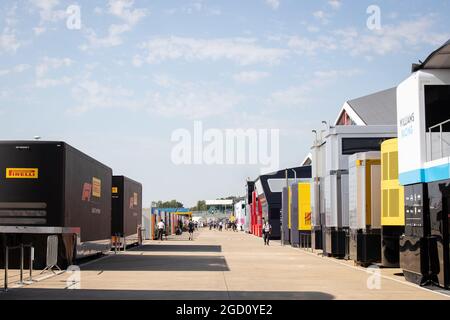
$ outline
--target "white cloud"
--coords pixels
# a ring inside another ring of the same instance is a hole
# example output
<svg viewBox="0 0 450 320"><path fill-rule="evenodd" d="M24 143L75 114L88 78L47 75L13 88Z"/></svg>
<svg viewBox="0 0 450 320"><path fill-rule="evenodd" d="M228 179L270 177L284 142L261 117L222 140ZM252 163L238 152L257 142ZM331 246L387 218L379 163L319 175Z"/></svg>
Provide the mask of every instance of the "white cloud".
<svg viewBox="0 0 450 320"><path fill-rule="evenodd" d="M90 49L101 48L106 48L118 46L122 44L123 40L122 35L132 29L130 25L124 24L120 25L114 24L109 26L108 33L106 37L98 37L94 31L90 29L86 31L86 35L88 43L81 46L81 50L85 51Z"/></svg>
<svg viewBox="0 0 450 320"><path fill-rule="evenodd" d="M280 0L265 0L266 4L269 5L272 9L277 10L279 8L280 4Z"/></svg>
<svg viewBox="0 0 450 320"><path fill-rule="evenodd" d="M313 12L313 16L322 23L324 24L328 24L329 20L329 14L328 14L321 10L320 10Z"/></svg>
<svg viewBox="0 0 450 320"><path fill-rule="evenodd" d="M26 64L19 64L10 69L6 69L0 70L0 76L5 76L5 75L22 73L29 69L30 67L30 65Z"/></svg>
<svg viewBox="0 0 450 320"><path fill-rule="evenodd" d="M360 69L359 69L353 68L355 69L350 69L338 70L334 69L328 70L323 70L314 72L314 76L312 81L311 83L315 86L324 86L328 84L344 78L349 78L357 76L362 74L364 72Z"/></svg>
<svg viewBox="0 0 450 320"><path fill-rule="evenodd" d="M242 100L244 98L230 90L224 89L213 84L201 82L197 83L180 81L165 74L158 74L153 77L153 81L159 88L148 93L146 99L146 108L150 113L169 118L177 118L198 119L229 114Z"/></svg>
<svg viewBox="0 0 450 320"><path fill-rule="evenodd" d="M185 5L178 8L174 8L166 10L165 11L166 14L173 15L179 13L191 15L192 14L199 14L199 13L203 14L207 16L217 16L222 14L222 12L219 8L215 7L210 7L202 0L197 0Z"/></svg>
<svg viewBox="0 0 450 320"><path fill-rule="evenodd" d="M133 9L134 0L109 0L109 7L108 12L113 15L121 19L131 26L135 25L148 14L146 9Z"/></svg>
<svg viewBox="0 0 450 320"><path fill-rule="evenodd" d="M4 52L11 53L15 53L23 44L17 39L15 26L17 21L15 16L17 7L14 6L6 12L5 25L0 35L0 54Z"/></svg>
<svg viewBox="0 0 450 320"><path fill-rule="evenodd" d="M164 88L168 88L171 86L176 86L180 83L169 76L165 74L158 74L153 76L153 82L159 86Z"/></svg>
<svg viewBox="0 0 450 320"><path fill-rule="evenodd" d="M340 70L323 70L314 72L313 76L308 83L296 86L291 86L286 89L276 91L271 94L268 100L269 105L277 107L295 107L306 108L313 100L311 92L315 89L325 87L342 79L354 77L362 74L362 71L358 69L344 69Z"/></svg>
<svg viewBox="0 0 450 320"><path fill-rule="evenodd" d="M313 38L315 39L304 37L296 36L288 37L288 44L287 42L288 47L298 54L305 55L315 55L317 52L330 51L338 49L336 42L334 38L330 36L320 36Z"/></svg>
<svg viewBox="0 0 450 320"><path fill-rule="evenodd" d="M450 32L445 33L433 32L434 20L432 15L410 21L404 21L394 25L383 25L381 30L366 30L360 31L353 27L342 29L333 30L316 37L296 36L284 36L283 38L292 52L302 55L315 55L319 53L324 53L337 50L343 51L353 56L363 56L367 59L372 59L375 55L381 56L394 53L399 53L406 50L417 49L424 45L438 46L442 44L450 38Z"/></svg>
<svg viewBox="0 0 450 320"><path fill-rule="evenodd" d="M252 84L257 82L270 76L270 74L266 72L252 71L248 71L244 72L241 72L234 75L233 76L234 81L245 84Z"/></svg>
<svg viewBox="0 0 450 320"><path fill-rule="evenodd" d="M48 23L52 23L60 21L67 18L67 14L65 10L57 9L60 4L60 0L30 0L30 3L39 11L40 19L39 26L34 28L33 29L36 35L39 35L48 30L42 26Z"/></svg>
<svg viewBox="0 0 450 320"><path fill-rule="evenodd" d="M142 101L139 101L133 98L134 92L120 86L116 86L101 84L100 82L86 78L78 82L74 88L72 88L72 96L76 102L76 106L68 110L69 114L73 114L77 115L82 114L90 110L97 109L115 108L136 109L142 108L144 106Z"/></svg>
<svg viewBox="0 0 450 320"><path fill-rule="evenodd" d="M231 91L221 89L216 89L208 85L203 84L185 83L171 88L167 91L158 91L149 93L147 98L148 108L148 112L170 118L179 118L198 119L227 114L229 112L239 104L242 98Z"/></svg>
<svg viewBox="0 0 450 320"><path fill-rule="evenodd" d="M381 30L377 30L364 33L360 33L353 28L334 31L334 33L339 39L340 45L343 49L348 51L352 55L370 55L375 54L380 55L384 55L409 49L423 45L428 45L437 46L443 44L450 37L450 33L440 33L432 32L433 20L432 16L427 16L411 21L403 21L396 25L384 25Z"/></svg>
<svg viewBox="0 0 450 320"><path fill-rule="evenodd" d="M0 53L4 52L11 53L15 53L21 46L22 45L20 41L16 38L15 31L9 28L4 28L1 34L0 35Z"/></svg>
<svg viewBox="0 0 450 320"><path fill-rule="evenodd" d="M70 84L73 80L69 77L65 76L64 77L56 79L48 78L40 78L36 79L35 86L38 88L44 89L58 86Z"/></svg>
<svg viewBox="0 0 450 320"><path fill-rule="evenodd" d="M68 67L72 65L74 61L69 58L54 58L44 57L40 63L36 66L36 74L38 77L42 77L46 75L49 70L54 69L58 69L62 67Z"/></svg>
<svg viewBox="0 0 450 320"><path fill-rule="evenodd" d="M340 0L329 0L328 3L333 9L339 9L341 7L342 3L342 1Z"/></svg>
<svg viewBox="0 0 450 320"><path fill-rule="evenodd" d="M177 37L160 37L151 40L142 44L141 48L146 50L145 59L147 63L158 63L170 60L176 60L181 59L187 61L196 61L209 60L213 61L224 60L228 60L241 65L247 65L261 63L273 65L279 63L288 53L286 49L272 48L268 48L258 45L255 39L242 38L204 39Z"/></svg>
<svg viewBox="0 0 450 320"><path fill-rule="evenodd" d="M35 69L36 78L35 85L38 88L46 88L69 84L72 80L72 78L65 76L58 78L52 78L47 75L53 70L56 70L64 67L68 67L72 66L73 62L70 58L54 58L44 57Z"/></svg>
<svg viewBox="0 0 450 320"><path fill-rule="evenodd" d="M138 9L133 8L134 4L134 0L109 0L108 5L108 13L124 22L123 24L113 24L108 27L108 34L104 37L99 37L95 31L91 29L86 29L85 33L88 43L80 46L80 50L86 51L91 49L115 47L123 44L123 34L132 31L135 25L149 14L146 9ZM96 7L95 12L100 13L100 9Z"/></svg>
<svg viewBox="0 0 450 320"><path fill-rule="evenodd" d="M306 107L307 102L310 100L308 93L311 91L310 87L306 85L301 85L299 86L291 86L286 89L279 90L272 93L269 98L269 105L277 107Z"/></svg>
<svg viewBox="0 0 450 320"><path fill-rule="evenodd" d="M73 98L76 102L75 106L68 110L69 114L78 115L82 114L91 110L102 109L122 109L134 111L139 110L144 110L150 114L156 115L168 118L198 119L227 114L243 99L231 91L218 88L213 85L205 83L181 82L166 75L156 75L153 80L158 86L141 97L137 97L133 91L121 86L116 86L108 84L103 84L88 77L76 83L72 91Z"/></svg>
<svg viewBox="0 0 450 320"><path fill-rule="evenodd" d="M312 33L315 33L320 31L320 28L315 26L311 26L311 25L307 27L307 30Z"/></svg>

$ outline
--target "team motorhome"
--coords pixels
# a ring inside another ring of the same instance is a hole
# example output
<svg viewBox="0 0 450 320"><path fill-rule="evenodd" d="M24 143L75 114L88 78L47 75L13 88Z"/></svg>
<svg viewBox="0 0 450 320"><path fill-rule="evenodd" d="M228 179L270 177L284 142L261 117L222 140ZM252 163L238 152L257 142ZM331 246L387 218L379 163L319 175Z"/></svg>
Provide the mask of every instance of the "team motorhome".
<svg viewBox="0 0 450 320"><path fill-rule="evenodd" d="M450 179L450 40L440 48L431 54L422 64L413 66L413 73L398 86L397 93L399 172L399 183L404 186L405 200L405 233L401 240L400 247L400 263L406 278L410 281L418 283L432 282L448 288L450 283L449 237Z"/></svg>

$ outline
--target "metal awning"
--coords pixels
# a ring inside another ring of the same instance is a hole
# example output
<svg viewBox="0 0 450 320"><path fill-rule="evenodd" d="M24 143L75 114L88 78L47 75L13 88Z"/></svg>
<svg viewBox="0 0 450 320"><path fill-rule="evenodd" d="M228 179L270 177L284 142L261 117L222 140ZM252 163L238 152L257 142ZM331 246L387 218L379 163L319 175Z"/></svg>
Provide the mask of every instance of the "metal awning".
<svg viewBox="0 0 450 320"><path fill-rule="evenodd" d="M426 60L422 63L418 65L413 65L413 72L423 69L450 69L450 39L445 44L428 56Z"/></svg>

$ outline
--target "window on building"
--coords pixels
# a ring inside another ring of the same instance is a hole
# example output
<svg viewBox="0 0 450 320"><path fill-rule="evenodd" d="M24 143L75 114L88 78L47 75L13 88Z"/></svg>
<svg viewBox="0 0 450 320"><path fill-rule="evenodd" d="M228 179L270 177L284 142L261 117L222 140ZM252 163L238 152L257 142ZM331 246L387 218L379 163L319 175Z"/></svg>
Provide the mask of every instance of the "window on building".
<svg viewBox="0 0 450 320"><path fill-rule="evenodd" d="M425 85L425 111L426 129L428 132L430 128L443 122L450 119L450 85ZM450 123L443 126L443 132L450 132ZM440 128L436 128L436 130L432 130L438 132Z"/></svg>
<svg viewBox="0 0 450 320"><path fill-rule="evenodd" d="M376 151L380 151L382 142L390 138L342 138L342 154L346 155L350 155L361 152Z"/></svg>
<svg viewBox="0 0 450 320"><path fill-rule="evenodd" d="M450 85L425 85L425 124L427 146L427 159L432 160L439 159L450 155Z"/></svg>

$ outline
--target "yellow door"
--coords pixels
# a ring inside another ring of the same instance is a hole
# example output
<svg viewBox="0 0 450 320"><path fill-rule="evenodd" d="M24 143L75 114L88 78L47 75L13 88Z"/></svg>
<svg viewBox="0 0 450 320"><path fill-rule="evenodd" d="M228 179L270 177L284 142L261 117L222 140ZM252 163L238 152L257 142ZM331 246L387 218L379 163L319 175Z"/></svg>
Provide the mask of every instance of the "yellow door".
<svg viewBox="0 0 450 320"><path fill-rule="evenodd" d="M299 183L298 192L299 206L299 211L298 218L299 220L298 227L300 231L311 231L311 187L310 183Z"/></svg>

